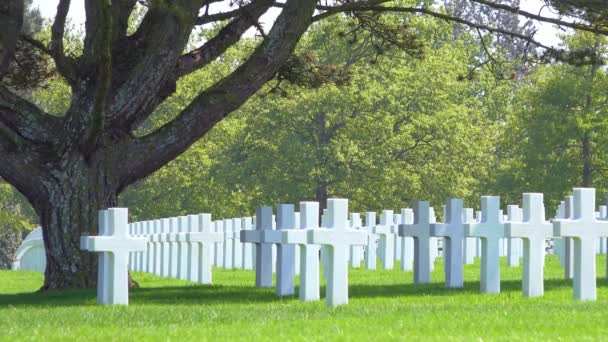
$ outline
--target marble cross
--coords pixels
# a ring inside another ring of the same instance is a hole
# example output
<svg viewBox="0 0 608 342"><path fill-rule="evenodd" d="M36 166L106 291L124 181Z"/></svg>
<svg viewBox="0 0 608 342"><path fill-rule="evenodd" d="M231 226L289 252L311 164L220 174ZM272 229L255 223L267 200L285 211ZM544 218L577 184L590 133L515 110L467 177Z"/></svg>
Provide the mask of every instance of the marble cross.
<svg viewBox="0 0 608 342"><path fill-rule="evenodd" d="M474 264L474 259L476 256L476 250L477 238L471 237L466 237L464 240L464 260L465 264ZM464 208L463 211L463 223L471 223L475 222L474 215L474 210L471 208Z"/></svg>
<svg viewBox="0 0 608 342"><path fill-rule="evenodd" d="M367 212L365 215L365 229L368 233L368 235L365 247L365 261L366 269L371 270L375 270L377 266L377 244L379 239L378 235L373 233L373 229L376 224L376 212Z"/></svg>
<svg viewBox="0 0 608 342"><path fill-rule="evenodd" d="M300 249L297 245L295 248L295 275L298 276L300 275L300 267L301 261L300 257L301 257L300 253ZM294 219L295 217L294 225L295 229L300 229L301 226L300 221L300 214L299 212L295 212L295 214Z"/></svg>
<svg viewBox="0 0 608 342"><path fill-rule="evenodd" d="M169 268L170 270L170 233L170 218L162 218L161 221L161 226L160 235L157 237L160 242L161 246L161 258L160 277L169 277L170 275Z"/></svg>
<svg viewBox="0 0 608 342"><path fill-rule="evenodd" d="M194 248L192 249L191 260L198 259L195 265L196 269L189 274L189 280L198 282L202 284L212 284L212 276L213 252L212 248L215 243L223 240L223 235L214 231L212 225L211 214L200 214L188 217L192 226L191 232L187 233L187 240Z"/></svg>
<svg viewBox="0 0 608 342"><path fill-rule="evenodd" d="M222 220L216 220L218 221L214 221L215 228L215 232L220 233L221 233L223 237L221 242L216 243L214 249L215 249L214 258L214 263L216 267L225 267L224 260L224 225L224 221Z"/></svg>
<svg viewBox="0 0 608 342"><path fill-rule="evenodd" d="M446 212L445 223L439 223L431 224L431 236L444 237L444 261L445 279L446 287L453 288L459 288L463 287L463 243L464 239L463 210L463 199L450 199L446 201Z"/></svg>
<svg viewBox="0 0 608 342"><path fill-rule="evenodd" d="M241 243L242 247L243 265L243 269L248 270L253 270L253 260L254 260L252 244L248 243ZM253 229L252 221L252 217L246 217L242 219L242 230L248 230L248 231Z"/></svg>
<svg viewBox="0 0 608 342"><path fill-rule="evenodd" d="M399 236L414 237L414 283L430 283L431 264L432 258L430 228L430 209L428 201L417 201L414 207L414 223L410 225L404 224L399 225ZM432 246L436 249L436 244Z"/></svg>
<svg viewBox="0 0 608 342"><path fill-rule="evenodd" d="M167 235L167 240L169 244L169 276L173 278L178 278L179 256L179 244L175 237L178 233L179 229L179 218L177 217L170 218L169 232Z"/></svg>
<svg viewBox="0 0 608 342"><path fill-rule="evenodd" d="M242 253L243 251L242 244L240 241L240 232L242 228L242 218L232 218L232 230L233 236L232 240L233 244L232 249L232 259L233 265L235 269L243 269L243 257Z"/></svg>
<svg viewBox="0 0 608 342"><path fill-rule="evenodd" d="M293 204L280 204L277 209L277 224L276 237L273 241L277 244L277 268L276 279L277 283L276 288L276 292L277 296L290 296L294 294L295 262L295 245L283 243L282 238L282 231L291 230L295 230L295 209Z"/></svg>
<svg viewBox="0 0 608 342"><path fill-rule="evenodd" d="M272 247L273 243L266 237L267 233L272 234L273 230L273 211L272 207L256 207L256 225L255 230L241 230L241 242L246 243L255 243L256 255L255 266L256 274L255 287L272 287L273 273L273 269L272 265L273 261L272 252Z"/></svg>
<svg viewBox="0 0 608 342"><path fill-rule="evenodd" d="M564 251L565 247L563 238L558 237L553 237L553 253L557 255L561 266L564 267L565 263L564 256ZM561 201L556 211L555 216L555 220L563 219L567 218L565 205L565 201Z"/></svg>
<svg viewBox="0 0 608 342"><path fill-rule="evenodd" d="M518 238L507 238L507 262L508 266L513 267L518 267L520 258L522 253L521 248L521 243L522 241ZM521 209L516 205L507 205L507 222L521 222L523 218L523 213Z"/></svg>
<svg viewBox="0 0 608 342"><path fill-rule="evenodd" d="M93 252L101 253L98 271L98 304L121 304L128 305L129 300L128 291L128 269L129 253L134 252L144 251L146 247L147 239L142 237L133 237L129 235L128 216L128 209L124 208L113 208L106 210L99 211L99 236L82 236L80 241L82 250Z"/></svg>
<svg viewBox="0 0 608 342"><path fill-rule="evenodd" d="M515 237L523 239L523 266L522 289L524 296L529 297L542 296L544 291L543 279L545 251L545 241L553 237L553 225L549 222L545 221L545 211L542 193L523 193L523 217L520 223L512 220L505 225L505 235L511 238Z"/></svg>
<svg viewBox="0 0 608 342"><path fill-rule="evenodd" d="M223 254L223 262L224 268L229 269L234 269L233 259L234 233L233 227L233 223L232 219L224 219L223 222L224 231Z"/></svg>
<svg viewBox="0 0 608 342"><path fill-rule="evenodd" d="M350 248L350 267L357 268L361 267L361 263L363 259L363 246L352 245ZM363 225L361 217L359 213L350 213L350 225L351 229L358 230L363 229Z"/></svg>
<svg viewBox="0 0 608 342"><path fill-rule="evenodd" d="M574 255L573 250L574 248L572 239L568 237L562 237L563 242L564 278L567 279L572 279L574 275ZM574 219L574 200L573 196L565 196L565 203L566 219Z"/></svg>
<svg viewBox="0 0 608 342"><path fill-rule="evenodd" d="M188 223L189 221L187 216L180 216L178 219L178 233L174 235L178 245L178 270L177 279L188 280L188 275L190 264L190 259L188 258L190 251L190 243L186 239L186 235L189 231L189 227Z"/></svg>
<svg viewBox="0 0 608 342"><path fill-rule="evenodd" d="M409 271L413 270L414 256L414 242L413 238L409 237L402 236L398 236L397 239L400 244L399 253L400 251L400 269L403 271ZM414 214L412 208L402 208L399 216L399 220L396 221L397 225L409 225L413 224L414 220Z"/></svg>
<svg viewBox="0 0 608 342"><path fill-rule="evenodd" d="M595 249L594 247L596 239L608 236L608 221L601 220L597 220L595 216L595 188L574 188L573 204L574 214L572 219L557 220L553 223L554 235L572 239L574 260L573 269L573 276L574 298L580 300L596 300L596 264Z"/></svg>
<svg viewBox="0 0 608 342"><path fill-rule="evenodd" d="M380 218L380 224L373 227L373 233L376 234L380 237L380 257L382 261L382 268L388 270L394 268L394 262L395 258L394 251L394 244L395 232L393 219L395 218L392 210L384 210Z"/></svg>
<svg viewBox="0 0 608 342"><path fill-rule="evenodd" d="M153 273L154 265L154 244L152 238L154 231L154 221L146 221L146 237L147 241L146 256L146 260L145 271L149 273Z"/></svg>
<svg viewBox="0 0 608 342"><path fill-rule="evenodd" d="M499 247L500 239L504 237L504 224L500 212L500 197L496 196L482 196L481 200L482 216L481 222L477 223L469 223L465 224L465 234L470 237L478 237L481 241L482 256L481 257L481 276L480 280L482 293L500 293L500 266Z"/></svg>
<svg viewBox="0 0 608 342"><path fill-rule="evenodd" d="M153 225L153 233L150 237L150 241L152 241L152 247L153 251L152 255L153 261L153 267L151 271L154 275L160 276L160 269L162 261L161 256L161 244L162 240L159 239L161 226L161 220L154 220Z"/></svg>
<svg viewBox="0 0 608 342"><path fill-rule="evenodd" d="M328 199L328 208L327 229L313 229L308 231L308 243L327 246L327 263L329 267L326 292L328 306L336 306L348 303L348 267L349 249L351 245L367 245L367 234L365 231L349 229L347 220L348 216L348 199Z"/></svg>
<svg viewBox="0 0 608 342"><path fill-rule="evenodd" d="M314 301L320 299L319 272L319 257L320 245L308 244L308 231L312 229L318 229L319 215L319 202L300 202L300 229L289 229L281 231L282 242L286 244L296 244L300 249L300 278L299 299L303 301Z"/></svg>

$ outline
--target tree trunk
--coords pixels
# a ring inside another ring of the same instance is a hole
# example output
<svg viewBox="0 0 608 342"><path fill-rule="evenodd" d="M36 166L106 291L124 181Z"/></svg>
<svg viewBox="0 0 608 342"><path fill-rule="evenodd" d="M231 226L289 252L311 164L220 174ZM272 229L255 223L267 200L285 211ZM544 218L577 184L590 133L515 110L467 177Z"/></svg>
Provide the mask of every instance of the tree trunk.
<svg viewBox="0 0 608 342"><path fill-rule="evenodd" d="M33 201L33 205L38 212L43 230L47 262L43 290L73 288L89 288L96 286L97 276L97 254L80 250L80 235L94 235L98 234L97 210L117 206L117 187L105 178L106 171L101 163L88 164L79 153L74 153L69 157L62 160L61 166L55 165L50 168L48 172L50 176L44 180L44 196L40 196L39 201Z"/></svg>
<svg viewBox="0 0 608 342"><path fill-rule="evenodd" d="M582 155L583 159L582 182L582 187L592 187L592 174L593 170L591 140L588 133L584 135L582 142Z"/></svg>
<svg viewBox="0 0 608 342"><path fill-rule="evenodd" d="M328 192L328 183L326 180L322 180L318 182L316 192L316 196L315 200L319 202L319 219L321 220L323 213L323 208L327 208Z"/></svg>

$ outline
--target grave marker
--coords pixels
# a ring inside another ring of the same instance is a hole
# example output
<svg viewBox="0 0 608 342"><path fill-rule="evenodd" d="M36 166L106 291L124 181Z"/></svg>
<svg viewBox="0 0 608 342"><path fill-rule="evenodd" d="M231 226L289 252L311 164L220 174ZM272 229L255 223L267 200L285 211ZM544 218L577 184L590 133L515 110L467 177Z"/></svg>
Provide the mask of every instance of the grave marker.
<svg viewBox="0 0 608 342"><path fill-rule="evenodd" d="M314 229L318 229L319 215L319 202L300 202L300 229L288 229L281 232L282 242L288 244L297 244L301 251L300 268L300 280L299 299L303 301L312 301L320 299L319 282L319 257L320 245L308 244L308 231Z"/></svg>
<svg viewBox="0 0 608 342"><path fill-rule="evenodd" d="M446 211L445 223L439 223L431 224L431 235L434 236L444 237L444 260L445 279L446 287L453 288L459 288L463 287L463 243L464 238L463 211L463 203L462 199L450 199L446 201L445 213Z"/></svg>
<svg viewBox="0 0 608 342"><path fill-rule="evenodd" d="M348 214L348 199L328 199L328 208L327 229L313 229L308 231L308 243L327 246L327 263L329 267L327 286L327 304L331 306L336 306L348 303L348 265L349 247L352 245L365 245L367 242L367 232L349 229L347 220Z"/></svg>
<svg viewBox="0 0 608 342"><path fill-rule="evenodd" d="M573 273L574 298L580 300L596 300L596 262L594 246L596 239L608 236L608 221L597 220L595 217L595 188L575 188L573 199L574 218L561 220L557 220L553 223L554 231L554 235L572 239L574 256Z"/></svg>
<svg viewBox="0 0 608 342"><path fill-rule="evenodd" d="M380 238L380 245L382 246L380 249L380 256L382 260L382 265L383 269L393 269L395 257L394 252L394 231L395 233L393 218L394 220L394 215L392 210L384 210L380 218L380 224L373 227L373 233L378 235Z"/></svg>
<svg viewBox="0 0 608 342"><path fill-rule="evenodd" d="M553 225L549 222L545 221L545 211L542 193L523 193L523 218L522 222L510 222L505 225L505 233L507 237L517 237L523 239L523 266L522 289L523 295L527 297L542 296L544 291L544 275L545 241L553 236Z"/></svg>
<svg viewBox="0 0 608 342"><path fill-rule="evenodd" d="M399 225L399 236L414 237L414 283L430 283L431 263L433 259L432 249L431 245L432 243L430 235L430 210L428 201L417 201L414 207L414 223L410 225Z"/></svg>
<svg viewBox="0 0 608 342"><path fill-rule="evenodd" d="M482 196L481 200L482 214L482 218L480 223L471 223L465 224L465 233L467 236L480 238L481 242L482 255L481 260L481 292L486 293L500 293L500 266L499 247L500 239L504 237L504 226L500 212L500 197L496 196Z"/></svg>
<svg viewBox="0 0 608 342"><path fill-rule="evenodd" d="M272 254L272 247L273 243L266 238L266 233L272 234L273 218L273 211L272 207L256 207L256 225L255 230L241 230L241 242L246 243L255 243L256 255L255 266L256 274L255 287L272 287L272 265L273 261Z"/></svg>
<svg viewBox="0 0 608 342"><path fill-rule="evenodd" d="M474 259L476 256L477 238L472 237L465 237L464 242L464 260L465 264L474 264ZM474 210L471 208L464 208L463 211L463 223L475 223L474 214Z"/></svg>
<svg viewBox="0 0 608 342"><path fill-rule="evenodd" d="M279 204L277 211L277 224L276 237L273 241L277 244L277 281L276 292L277 296L289 296L294 294L295 262L295 245L283 243L282 238L282 231L291 230L295 230L295 210L293 204Z"/></svg>
<svg viewBox="0 0 608 342"><path fill-rule="evenodd" d="M100 236L82 236L80 241L81 245L81 249L93 252L102 253L100 260L100 266L98 272L98 304L121 304L128 305L129 300L128 293L128 271L129 253L143 251L146 247L146 239L139 237L133 237L129 235L128 214L128 209L124 208L113 208L106 210L99 211L99 224Z"/></svg>
<svg viewBox="0 0 608 342"><path fill-rule="evenodd" d="M366 269L371 270L375 270L377 266L377 241L379 240L379 236L373 233L373 229L376 224L376 212L367 212L365 215L365 227L368 235L365 247L365 261Z"/></svg>
<svg viewBox="0 0 608 342"><path fill-rule="evenodd" d="M401 245L400 250L401 253L400 260L401 261L400 268L403 271L409 271L413 270L414 256L414 241L412 237L398 236ZM413 224L414 220L414 214L412 208L403 208L401 210L400 219L396 223L399 225L403 224L405 225L409 225Z"/></svg>
<svg viewBox="0 0 608 342"><path fill-rule="evenodd" d="M195 270L189 273L189 280L198 282L202 284L211 284L212 282L213 247L216 242L223 240L223 235L213 230L212 225L211 214L201 214L197 215L192 215L188 216L192 228L185 238L193 247L191 256L191 260L197 259L194 265Z"/></svg>
<svg viewBox="0 0 608 342"><path fill-rule="evenodd" d="M507 238L507 260L508 266L513 267L518 267L520 258L522 253L521 249L521 245L522 241L518 238ZM507 205L507 222L515 222L520 223L523 219L523 211L516 205Z"/></svg>

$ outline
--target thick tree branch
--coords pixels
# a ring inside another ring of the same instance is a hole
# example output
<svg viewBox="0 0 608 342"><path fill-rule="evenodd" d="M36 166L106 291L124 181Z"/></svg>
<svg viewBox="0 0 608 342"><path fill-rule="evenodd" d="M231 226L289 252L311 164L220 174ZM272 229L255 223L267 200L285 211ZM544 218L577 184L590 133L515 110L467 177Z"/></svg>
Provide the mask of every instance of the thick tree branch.
<svg viewBox="0 0 608 342"><path fill-rule="evenodd" d="M316 0L289 0L273 26L267 37L258 47L248 60L230 75L202 93L172 121L154 132L141 138L135 138L128 147L129 158L122 167L120 182L123 187L150 174L183 152L223 118L241 105L270 79L291 54L297 43L310 24Z"/></svg>
<svg viewBox="0 0 608 342"><path fill-rule="evenodd" d="M239 9L238 8L239 16L233 20L223 28L219 32L216 36L198 48L180 57L178 61L176 73L178 79L190 73L203 67L220 56L231 46L238 42L243 34L259 20L260 16L266 12L274 2L273 0L264 0L253 2Z"/></svg>
<svg viewBox="0 0 608 342"><path fill-rule="evenodd" d="M54 142L57 138L56 133L61 125L61 118L52 116L47 114L26 100L13 93L3 85L0 85L0 121L6 128L11 130L15 135L29 141L42 144Z"/></svg>
<svg viewBox="0 0 608 342"><path fill-rule="evenodd" d="M112 0L87 0L85 4L86 16L86 33L83 54L80 59L79 71L86 80L76 87L73 86L72 102L65 119L65 135L70 138L66 140L66 145L76 146L87 155L96 148L96 143L103 130L106 113L106 102L110 88L112 75L112 30L113 26L112 7Z"/></svg>
<svg viewBox="0 0 608 342"><path fill-rule="evenodd" d="M58 71L67 81L70 85L74 85L77 79L76 68L76 60L70 57L65 56L65 55L58 59L54 55L53 51L42 42L32 37L25 34L21 34L20 39L27 43L31 45L35 48L46 54L52 58Z"/></svg>
<svg viewBox="0 0 608 342"><path fill-rule="evenodd" d="M108 110L107 126L128 132L139 123L140 118L146 118L156 107L165 98L175 90L176 76L176 62L184 50L198 14L201 2L181 0L173 2L171 6L166 6L159 2L152 2L136 32L119 43L114 50L114 64L112 86L110 97L111 106ZM189 17L175 15L176 12Z"/></svg>
<svg viewBox="0 0 608 342"><path fill-rule="evenodd" d="M23 0L4 0L0 5L0 80L5 76L8 71L11 62L14 56L15 51L18 38L23 24L24 4Z"/></svg>
<svg viewBox="0 0 608 342"><path fill-rule="evenodd" d="M125 37L127 33L129 18L138 0L120 0L118 1L113 1L112 4L113 28L112 33L112 39L113 43Z"/></svg>
<svg viewBox="0 0 608 342"><path fill-rule="evenodd" d="M57 7L57 12L52 26L51 33L51 40L50 49L55 58L62 58L64 54L64 46L63 42L65 29L65 24L70 4L70 0L60 0L60 1Z"/></svg>

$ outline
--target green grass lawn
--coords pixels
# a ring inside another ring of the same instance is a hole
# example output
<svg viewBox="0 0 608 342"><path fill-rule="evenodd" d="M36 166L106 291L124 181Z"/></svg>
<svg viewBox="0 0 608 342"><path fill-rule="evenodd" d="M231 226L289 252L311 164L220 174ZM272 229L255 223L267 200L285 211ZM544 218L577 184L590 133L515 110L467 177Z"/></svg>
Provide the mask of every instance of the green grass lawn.
<svg viewBox="0 0 608 342"><path fill-rule="evenodd" d="M544 339L600 340L608 337L608 288L605 276L605 257L598 257L598 302L577 302L572 299L571 281L562 280L562 271L555 256L547 257L545 275L545 297L533 299L523 298L521 294L521 268L512 268L502 265L502 293L498 295L479 294L479 263L465 267L465 289L444 289L441 259L436 263L432 285L413 285L411 272L350 270L350 304L336 308L327 307L324 301L303 303L294 298L275 298L274 289L257 289L253 287L254 272L214 269L214 286L200 286L181 281L164 279L141 273L133 274L142 287L131 291L130 306L97 306L95 290L34 293L42 284L42 276L32 272L0 271L0 340L63 340L68 339L91 340L278 340L401 340L405 338L432 340L518 340Z"/></svg>

